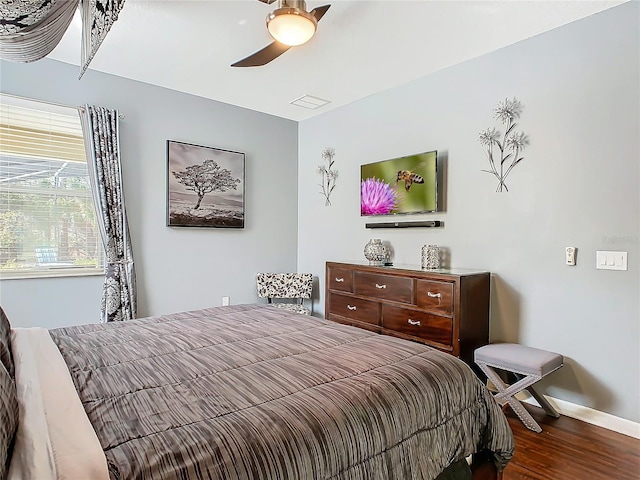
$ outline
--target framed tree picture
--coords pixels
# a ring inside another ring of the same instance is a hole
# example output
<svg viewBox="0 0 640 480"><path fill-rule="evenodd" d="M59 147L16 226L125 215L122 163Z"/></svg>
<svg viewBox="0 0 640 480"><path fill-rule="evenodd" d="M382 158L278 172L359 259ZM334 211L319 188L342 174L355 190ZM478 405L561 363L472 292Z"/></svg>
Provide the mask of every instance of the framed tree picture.
<svg viewBox="0 0 640 480"><path fill-rule="evenodd" d="M244 228L244 180L245 154L209 147L167 140L167 159L168 163L167 174L167 226L195 227Z"/></svg>

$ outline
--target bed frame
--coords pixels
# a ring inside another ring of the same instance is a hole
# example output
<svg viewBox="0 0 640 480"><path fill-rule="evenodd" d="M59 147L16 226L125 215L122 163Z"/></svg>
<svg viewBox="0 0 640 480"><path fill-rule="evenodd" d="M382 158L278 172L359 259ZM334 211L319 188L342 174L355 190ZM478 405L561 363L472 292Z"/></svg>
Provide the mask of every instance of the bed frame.
<svg viewBox="0 0 640 480"><path fill-rule="evenodd" d="M483 451L482 453L474 454L471 466L473 480L503 480L503 472L498 472L493 461L491 460L490 455Z"/></svg>

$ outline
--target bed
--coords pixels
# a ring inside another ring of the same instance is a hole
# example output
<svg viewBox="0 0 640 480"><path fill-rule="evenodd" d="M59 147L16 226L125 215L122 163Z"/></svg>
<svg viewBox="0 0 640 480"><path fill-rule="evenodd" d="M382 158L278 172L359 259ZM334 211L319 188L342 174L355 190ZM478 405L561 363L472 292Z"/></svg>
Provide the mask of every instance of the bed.
<svg viewBox="0 0 640 480"><path fill-rule="evenodd" d="M488 459L492 472L503 470L513 453L513 437L504 414L472 370L458 359L427 346L264 305L234 305L108 324L96 324L54 329L11 329L3 313L0 331L0 418L5 431L0 437L0 480L36 478L147 479L329 479L342 480L471 478L466 459L472 454Z"/></svg>

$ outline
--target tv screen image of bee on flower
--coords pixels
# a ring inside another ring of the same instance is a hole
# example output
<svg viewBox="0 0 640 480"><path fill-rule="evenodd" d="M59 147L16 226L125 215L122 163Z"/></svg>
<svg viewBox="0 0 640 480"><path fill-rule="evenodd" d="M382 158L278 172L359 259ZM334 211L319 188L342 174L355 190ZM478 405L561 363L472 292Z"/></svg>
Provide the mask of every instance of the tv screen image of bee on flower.
<svg viewBox="0 0 640 480"><path fill-rule="evenodd" d="M367 216L433 212L437 211L438 186L437 163L437 150L361 165L361 216Z"/></svg>

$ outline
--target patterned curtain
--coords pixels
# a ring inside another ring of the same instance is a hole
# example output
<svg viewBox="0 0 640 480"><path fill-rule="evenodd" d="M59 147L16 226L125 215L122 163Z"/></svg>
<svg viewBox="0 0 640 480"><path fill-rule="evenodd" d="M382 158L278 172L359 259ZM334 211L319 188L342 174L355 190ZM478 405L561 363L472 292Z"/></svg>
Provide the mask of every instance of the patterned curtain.
<svg viewBox="0 0 640 480"><path fill-rule="evenodd" d="M101 307L101 321L105 322L129 320L135 318L137 310L134 262L123 195L119 142L119 116L117 111L95 106L86 105L81 115L81 119L89 169L89 175L102 238L106 253L106 270Z"/></svg>
<svg viewBox="0 0 640 480"><path fill-rule="evenodd" d="M55 0L0 0L0 58L16 62L32 62L45 57L56 47L66 31L73 17L79 1Z"/></svg>
<svg viewBox="0 0 640 480"><path fill-rule="evenodd" d="M40 60L50 53L57 46L70 24L78 5L82 6L82 18L81 71L79 77L82 77L105 37L117 19L124 5L125 0L0 0L0 59L24 63Z"/></svg>
<svg viewBox="0 0 640 480"><path fill-rule="evenodd" d="M81 70L79 78L83 75L104 39L114 23L118 18L118 16L124 5L125 0L81 0L82 18Z"/></svg>

